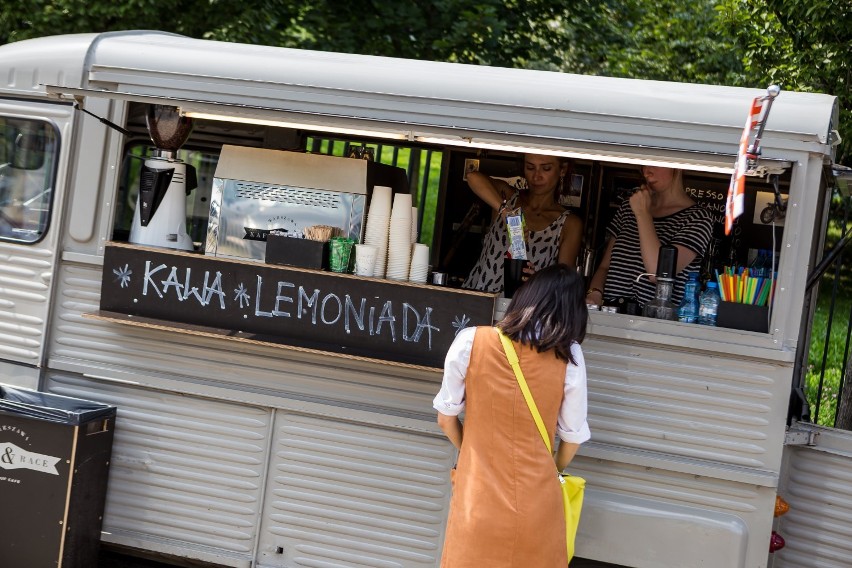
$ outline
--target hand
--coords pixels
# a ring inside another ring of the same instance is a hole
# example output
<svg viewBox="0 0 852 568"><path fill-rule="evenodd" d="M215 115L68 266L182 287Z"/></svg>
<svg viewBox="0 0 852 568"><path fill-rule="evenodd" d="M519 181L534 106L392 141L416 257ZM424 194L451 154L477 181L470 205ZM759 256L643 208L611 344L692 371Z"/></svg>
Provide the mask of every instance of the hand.
<svg viewBox="0 0 852 568"><path fill-rule="evenodd" d="M629 199L629 203L632 211L637 218L641 216L652 216L651 210L653 205L654 197L653 191L648 186L643 184Z"/></svg>
<svg viewBox="0 0 852 568"><path fill-rule="evenodd" d="M527 261L527 262L523 269L523 274L521 280L525 283L536 271L531 262L532 261Z"/></svg>
<svg viewBox="0 0 852 568"><path fill-rule="evenodd" d="M593 288L588 291L586 295L586 303L600 306L603 302L603 295L601 291L597 288Z"/></svg>

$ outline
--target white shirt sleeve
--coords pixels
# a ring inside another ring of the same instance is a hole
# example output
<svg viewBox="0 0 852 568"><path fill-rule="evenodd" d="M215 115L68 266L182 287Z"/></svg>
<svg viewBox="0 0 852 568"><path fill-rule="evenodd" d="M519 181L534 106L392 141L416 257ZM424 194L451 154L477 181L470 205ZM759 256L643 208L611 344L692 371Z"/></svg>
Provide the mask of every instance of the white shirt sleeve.
<svg viewBox="0 0 852 568"><path fill-rule="evenodd" d="M564 384L564 395L557 422L557 435L562 441L579 444L589 440L591 436L587 421L587 380L585 363L581 347L578 343L574 343L571 348L571 353L577 364L568 363Z"/></svg>
<svg viewBox="0 0 852 568"><path fill-rule="evenodd" d="M465 377L468 369L476 328L471 326L460 331L451 345L445 358L444 373L441 389L433 400L433 407L442 414L450 416L457 416L465 409Z"/></svg>

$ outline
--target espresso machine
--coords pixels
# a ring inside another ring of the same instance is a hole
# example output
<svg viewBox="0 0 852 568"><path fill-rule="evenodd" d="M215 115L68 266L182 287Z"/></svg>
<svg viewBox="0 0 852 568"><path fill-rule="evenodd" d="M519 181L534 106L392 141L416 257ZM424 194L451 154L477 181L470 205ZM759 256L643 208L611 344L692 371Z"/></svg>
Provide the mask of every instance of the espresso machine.
<svg viewBox="0 0 852 568"><path fill-rule="evenodd" d="M177 159L177 151L187 140L192 130L192 122L190 118L180 115L176 107L164 105L150 105L146 117L146 122L151 139L155 147L154 156L146 159L141 169L139 193L129 238L130 243L193 251L193 243L186 231L186 196L197 187L196 168Z"/></svg>

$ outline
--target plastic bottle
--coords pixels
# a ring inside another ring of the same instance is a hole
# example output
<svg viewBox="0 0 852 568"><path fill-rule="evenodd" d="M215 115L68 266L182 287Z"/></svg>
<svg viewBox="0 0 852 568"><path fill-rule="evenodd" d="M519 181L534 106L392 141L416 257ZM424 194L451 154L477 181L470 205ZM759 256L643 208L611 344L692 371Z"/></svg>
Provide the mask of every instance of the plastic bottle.
<svg viewBox="0 0 852 568"><path fill-rule="evenodd" d="M718 291L718 287L716 282L711 281L707 283L707 288L701 294L699 299L698 322L701 325L716 326L716 321L718 309L721 299Z"/></svg>
<svg viewBox="0 0 852 568"><path fill-rule="evenodd" d="M698 297L700 289L700 285L697 272L690 272L688 280L685 285L683 297L677 313L678 317L678 321L686 323L695 323L698 317L699 305Z"/></svg>

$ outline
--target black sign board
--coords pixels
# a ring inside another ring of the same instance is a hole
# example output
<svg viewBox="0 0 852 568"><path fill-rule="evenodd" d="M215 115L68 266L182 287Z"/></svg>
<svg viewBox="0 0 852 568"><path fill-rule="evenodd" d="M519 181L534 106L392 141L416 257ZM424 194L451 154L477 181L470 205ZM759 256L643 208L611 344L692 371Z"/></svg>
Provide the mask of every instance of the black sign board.
<svg viewBox="0 0 852 568"><path fill-rule="evenodd" d="M231 330L254 340L428 367L441 367L448 348L459 331L468 326L491 325L495 295L361 277L350 275L210 257L176 251L111 244L105 250L100 309L104 311L184 324Z"/></svg>

